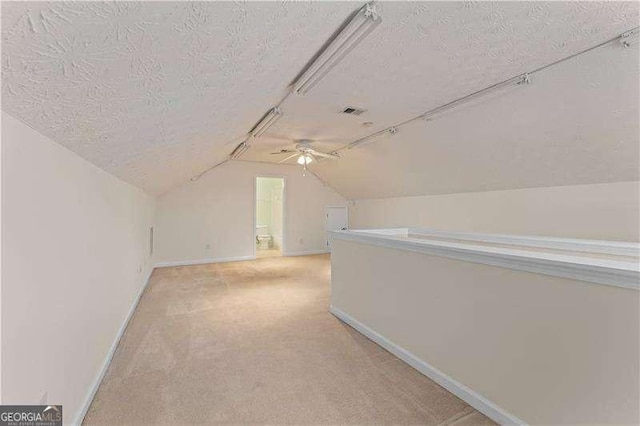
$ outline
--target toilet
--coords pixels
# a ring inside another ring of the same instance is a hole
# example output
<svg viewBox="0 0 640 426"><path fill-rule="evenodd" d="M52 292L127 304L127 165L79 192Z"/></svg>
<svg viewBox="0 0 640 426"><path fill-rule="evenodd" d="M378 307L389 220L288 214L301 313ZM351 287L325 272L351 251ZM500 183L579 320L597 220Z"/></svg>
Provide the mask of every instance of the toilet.
<svg viewBox="0 0 640 426"><path fill-rule="evenodd" d="M256 228L256 237L259 250L265 250L271 248L272 244L272 236L268 232L268 225L258 225Z"/></svg>

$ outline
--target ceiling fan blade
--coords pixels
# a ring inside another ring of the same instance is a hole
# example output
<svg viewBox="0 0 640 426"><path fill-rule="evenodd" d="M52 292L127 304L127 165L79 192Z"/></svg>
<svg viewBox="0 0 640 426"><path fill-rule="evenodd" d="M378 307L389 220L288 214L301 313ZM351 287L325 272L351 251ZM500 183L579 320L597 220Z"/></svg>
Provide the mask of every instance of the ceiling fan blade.
<svg viewBox="0 0 640 426"><path fill-rule="evenodd" d="M283 163L289 160L290 159L295 157L299 155L298 151L297 153L296 151L295 153L279 161L278 163Z"/></svg>
<svg viewBox="0 0 640 426"><path fill-rule="evenodd" d="M275 152L271 152L272 156L273 155L288 153L292 153L297 152L297 151L286 149L282 149L282 150Z"/></svg>
<svg viewBox="0 0 640 426"><path fill-rule="evenodd" d="M325 153L320 151L317 151L311 148L308 148L307 151L308 152L313 155L317 157L327 158L332 159L336 159L340 158L336 155L334 154Z"/></svg>
<svg viewBox="0 0 640 426"><path fill-rule="evenodd" d="M288 137L271 134L269 134L268 139L275 140L279 140L284 142L287 143L287 144L292 142L291 138L288 138Z"/></svg>

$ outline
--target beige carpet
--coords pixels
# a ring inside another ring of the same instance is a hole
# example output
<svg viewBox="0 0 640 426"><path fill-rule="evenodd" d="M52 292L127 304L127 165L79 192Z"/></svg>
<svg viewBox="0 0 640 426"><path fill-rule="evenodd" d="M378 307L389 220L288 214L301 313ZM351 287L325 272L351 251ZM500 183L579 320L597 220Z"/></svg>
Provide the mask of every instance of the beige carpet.
<svg viewBox="0 0 640 426"><path fill-rule="evenodd" d="M156 269L85 419L85 424L186 424L201 423L254 424L425 424L485 425L494 423L469 406L328 313L330 269L328 255L288 258L271 258L252 261Z"/></svg>
<svg viewBox="0 0 640 426"><path fill-rule="evenodd" d="M282 252L281 249L277 248L273 248L269 249L256 249L256 258L278 257L282 256Z"/></svg>

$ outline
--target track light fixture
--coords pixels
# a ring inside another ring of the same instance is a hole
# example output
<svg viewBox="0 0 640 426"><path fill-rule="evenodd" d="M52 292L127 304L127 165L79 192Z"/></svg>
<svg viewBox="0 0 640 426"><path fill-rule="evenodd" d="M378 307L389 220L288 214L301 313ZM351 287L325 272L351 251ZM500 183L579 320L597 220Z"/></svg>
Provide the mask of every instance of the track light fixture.
<svg viewBox="0 0 640 426"><path fill-rule="evenodd" d="M630 47L634 44L637 43L640 32L639 28L635 28L620 35L619 39L619 43L624 47L626 48Z"/></svg>
<svg viewBox="0 0 640 426"><path fill-rule="evenodd" d="M427 121L437 116L468 104L485 96L492 93L514 87L531 84L531 78L529 73L525 73L510 79L486 88L433 109L426 112L417 117L412 118L396 125L392 126L350 143L338 149L337 151L344 149L351 149L363 143L388 135L394 135L398 132L398 128L407 124L421 119Z"/></svg>
<svg viewBox="0 0 640 426"><path fill-rule="evenodd" d="M199 179L205 174L221 165L226 163L230 159L228 158L208 168L197 175L190 178L190 182L195 182Z"/></svg>
<svg viewBox="0 0 640 426"><path fill-rule="evenodd" d="M276 106L268 111L258 123L254 127L251 131L251 136L255 138L260 137L272 126L280 119L283 113L280 108Z"/></svg>
<svg viewBox="0 0 640 426"><path fill-rule="evenodd" d="M328 73L354 48L374 29L381 23L381 16L377 6L373 1L364 5L322 51L318 57L310 64L306 70L297 80L294 85L294 93L301 95L305 95Z"/></svg>
<svg viewBox="0 0 640 426"><path fill-rule="evenodd" d="M248 141L243 141L236 147L230 155L229 158L232 159L237 159L245 153L250 147L250 145L246 142Z"/></svg>
<svg viewBox="0 0 640 426"><path fill-rule="evenodd" d="M282 117L283 113L280 106L291 93L304 94L310 90L347 54L369 34L381 21L379 10L374 1L364 5L347 23L322 51L316 59L309 65L305 71L295 83L292 90L274 107L267 112L262 118L250 131L248 135L252 138L259 138L263 135ZM229 159L239 159L250 147L247 139L237 146L229 156ZM304 166L310 162L305 160Z"/></svg>
<svg viewBox="0 0 640 426"><path fill-rule="evenodd" d="M333 151L336 154L342 150L347 149L351 149L361 144L378 138L387 134L395 134L398 128L418 120L422 120L429 121L434 117L467 104L498 91L519 86L526 86L531 84L531 75L591 51L614 43L618 43L626 48L631 46L636 43L640 34L640 27L636 27L613 38L574 54L512 78L485 88L428 111L416 117L411 118L393 126L359 139L343 146Z"/></svg>
<svg viewBox="0 0 640 426"><path fill-rule="evenodd" d="M478 100L492 94L500 93L518 86L530 85L532 81L529 73L525 73L510 79L478 91L466 96L426 112L419 117L425 120L429 120L446 112L449 112Z"/></svg>
<svg viewBox="0 0 640 426"><path fill-rule="evenodd" d="M398 133L398 126L392 126L365 137L357 140L333 152L337 155L338 151L345 148L350 149L363 143L367 142L387 136L391 135L392 136Z"/></svg>

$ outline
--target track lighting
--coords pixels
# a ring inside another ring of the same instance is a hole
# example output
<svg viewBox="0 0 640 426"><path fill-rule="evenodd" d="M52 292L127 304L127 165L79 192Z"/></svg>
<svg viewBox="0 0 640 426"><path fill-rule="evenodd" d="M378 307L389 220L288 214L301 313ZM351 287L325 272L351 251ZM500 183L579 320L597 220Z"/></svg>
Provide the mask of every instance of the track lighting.
<svg viewBox="0 0 640 426"><path fill-rule="evenodd" d="M346 149L351 149L363 143L388 135L394 135L398 132L398 128L405 125L418 120L423 120L428 121L446 112L451 112L451 111L483 98L490 94L494 94L501 91L511 88L531 84L531 80L530 73L525 73L518 76L491 86L428 111L416 117L410 119L391 127L382 130L348 144L335 151Z"/></svg>
<svg viewBox="0 0 640 426"><path fill-rule="evenodd" d="M613 38L579 52L525 73L477 91L468 95L450 102L428 111L416 117L411 118L386 129L377 132L347 144L331 152L336 154L340 151L346 149L351 149L365 142L378 138L387 134L395 134L398 128L418 120L428 121L437 116L468 104L485 97L487 95L507 89L519 86L526 86L531 84L531 75L558 64L569 60L583 54L602 47L617 43L626 48L631 46L637 42L640 34L640 27L636 27Z"/></svg>
<svg viewBox="0 0 640 426"><path fill-rule="evenodd" d="M210 171L224 164L228 161L229 161L229 158L226 159L208 168L197 175L190 178L190 181L193 182L197 181L199 179L205 174Z"/></svg>
<svg viewBox="0 0 640 426"><path fill-rule="evenodd" d="M334 67L355 47L376 27L381 23L381 17L376 4L373 1L364 5L323 50L317 58L310 64L306 70L294 84L294 93L301 95L305 95Z"/></svg>
<svg viewBox="0 0 640 426"><path fill-rule="evenodd" d="M620 35L619 40L619 42L623 47L628 48L626 47L631 47L632 45L637 43L640 32L638 28L635 28Z"/></svg>
<svg viewBox="0 0 640 426"><path fill-rule="evenodd" d="M367 142L386 136L390 135L394 135L398 133L398 126L393 126L388 128L387 128L365 137L357 140L345 146L334 152L336 155L339 150L344 148L351 149L356 146L361 144Z"/></svg>
<svg viewBox="0 0 640 426"><path fill-rule="evenodd" d="M272 126L280 119L282 115L282 110L278 107L274 107L261 119L259 123L255 125L251 132L251 136L256 137L260 137Z"/></svg>
<svg viewBox="0 0 640 426"><path fill-rule="evenodd" d="M468 95L446 104L423 113L420 118L427 121L446 112L450 112L491 95L495 95L501 93L518 86L523 86L531 84L531 78L529 73L525 73L510 79L491 86Z"/></svg>
<svg viewBox="0 0 640 426"><path fill-rule="evenodd" d="M417 117L412 118L396 125L382 130L350 143L338 149L337 151L344 149L351 149L363 143L389 135L396 135L399 127L421 119L427 121L446 112L454 110L486 96L510 88L531 84L531 80L529 72L510 79L478 91L471 94L428 111Z"/></svg>
<svg viewBox="0 0 640 426"><path fill-rule="evenodd" d="M250 145L246 142L248 141L244 141L238 145L229 156L230 159L237 159L243 155L250 147Z"/></svg>
<svg viewBox="0 0 640 426"><path fill-rule="evenodd" d="M305 95L310 91L354 48L374 29L381 23L382 19L376 3L372 1L364 5L339 31L320 52L294 83L293 87L277 105L268 111L249 133L251 138L259 138L284 115L279 106L292 94ZM313 157L307 151L313 151L314 157L331 158L339 158L338 153L344 149L351 149L361 144L384 136L395 135L400 127L419 120L428 121L444 113L449 112L492 94L507 89L531 84L531 75L598 48L616 43L627 48L637 43L640 32L639 26L604 42L512 78L482 89L411 118L342 146L329 153L324 153L312 150L308 146L296 147L301 153L297 159L297 163L303 166L303 176ZM238 159L250 148L248 139L238 145L230 155L228 159ZM294 158L298 154L294 153L278 162L282 163ZM364 122L363 126L368 127L372 122ZM347 108L344 112L352 112L353 108ZM199 175L191 180L197 179Z"/></svg>

